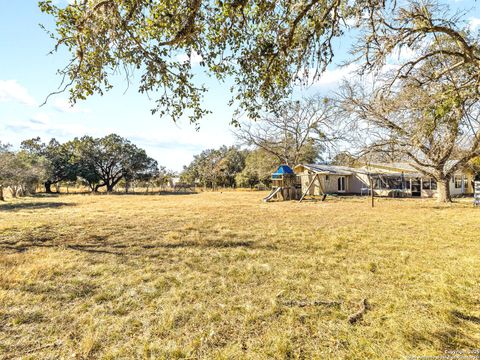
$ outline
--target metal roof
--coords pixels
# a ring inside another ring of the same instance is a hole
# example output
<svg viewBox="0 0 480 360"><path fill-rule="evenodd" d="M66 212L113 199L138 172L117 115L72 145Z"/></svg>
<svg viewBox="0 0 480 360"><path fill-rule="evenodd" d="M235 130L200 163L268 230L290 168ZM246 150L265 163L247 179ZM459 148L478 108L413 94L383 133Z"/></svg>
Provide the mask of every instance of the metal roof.
<svg viewBox="0 0 480 360"><path fill-rule="evenodd" d="M292 169L287 165L280 165L274 174L275 175L292 174L294 173Z"/></svg>
<svg viewBox="0 0 480 360"><path fill-rule="evenodd" d="M294 167L296 172L301 166L315 173L329 175L337 175L346 176L356 174L362 174L374 176L399 177L410 178L425 177L425 175L421 173L411 165L405 162L395 162L391 163L372 163L362 167L363 168L356 168L345 166L318 164L300 164ZM447 162L447 166L453 166L457 161Z"/></svg>
<svg viewBox="0 0 480 360"><path fill-rule="evenodd" d="M396 170L400 170L400 172L407 172L412 174L418 174L420 173L418 169L414 167L411 163L405 162L393 162L389 163L371 163L365 166L368 168L384 168ZM445 164L445 168L447 169L451 169L458 161L459 160L448 160Z"/></svg>
<svg viewBox="0 0 480 360"><path fill-rule="evenodd" d="M327 165L319 164L300 164L295 167L295 169L302 167L319 174L336 175L351 175L360 169L356 169L344 166Z"/></svg>

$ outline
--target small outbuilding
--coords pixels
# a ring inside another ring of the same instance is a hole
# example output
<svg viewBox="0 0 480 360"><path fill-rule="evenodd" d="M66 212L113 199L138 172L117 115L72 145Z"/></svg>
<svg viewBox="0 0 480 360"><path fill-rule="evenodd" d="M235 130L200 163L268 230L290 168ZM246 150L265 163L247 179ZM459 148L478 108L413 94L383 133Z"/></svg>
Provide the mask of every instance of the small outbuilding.
<svg viewBox="0 0 480 360"><path fill-rule="evenodd" d="M272 183L272 190L270 194L266 197L264 199L265 202L277 199L278 200L293 200L298 199L299 189L300 191L300 185L298 184L297 177L293 170L287 165L280 165L277 170L273 173L271 177Z"/></svg>

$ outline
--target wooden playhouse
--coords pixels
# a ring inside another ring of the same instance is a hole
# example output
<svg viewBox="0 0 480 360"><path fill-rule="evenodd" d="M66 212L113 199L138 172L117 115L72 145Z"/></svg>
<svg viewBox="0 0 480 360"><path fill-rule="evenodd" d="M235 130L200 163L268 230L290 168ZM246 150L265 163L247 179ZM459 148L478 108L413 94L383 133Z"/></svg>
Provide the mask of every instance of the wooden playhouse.
<svg viewBox="0 0 480 360"><path fill-rule="evenodd" d="M271 181L272 179L272 190L268 196L263 199L266 202L273 200L296 200L299 198L301 190L300 185L297 180L297 177L293 170L287 165L280 165L276 172L272 174Z"/></svg>

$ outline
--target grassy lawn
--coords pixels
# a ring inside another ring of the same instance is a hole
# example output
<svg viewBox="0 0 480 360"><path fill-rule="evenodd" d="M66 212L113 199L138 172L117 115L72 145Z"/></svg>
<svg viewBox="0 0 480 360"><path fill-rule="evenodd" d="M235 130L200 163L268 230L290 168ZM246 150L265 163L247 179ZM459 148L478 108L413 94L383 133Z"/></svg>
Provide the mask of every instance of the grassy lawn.
<svg viewBox="0 0 480 360"><path fill-rule="evenodd" d="M470 198L448 206L437 206L433 200L381 199L372 210L365 198L331 198L324 202L297 203L293 202L261 203L262 192L220 192L188 195L71 195L30 198L0 204L0 358L32 358L177 359L272 359L300 358L309 359L397 359L412 355L442 355L454 349L468 352L480 347L480 209L472 209ZM363 299L367 299L369 309L352 325L347 319L357 312Z"/></svg>

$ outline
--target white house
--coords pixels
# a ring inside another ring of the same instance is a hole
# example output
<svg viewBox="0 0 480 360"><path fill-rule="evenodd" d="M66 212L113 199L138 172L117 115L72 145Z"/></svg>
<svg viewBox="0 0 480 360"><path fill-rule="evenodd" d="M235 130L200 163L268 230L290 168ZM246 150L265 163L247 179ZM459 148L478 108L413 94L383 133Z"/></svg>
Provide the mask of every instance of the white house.
<svg viewBox="0 0 480 360"><path fill-rule="evenodd" d="M369 194L372 181L374 195L383 196L420 197L433 197L437 195L437 185L435 180L420 173L408 163L398 162L396 163L385 163L369 164L358 168L342 166L311 164L301 164L296 166L294 170L298 177L302 188L302 194L311 195L334 194ZM459 196L473 193L473 174L465 170L459 170L453 176L450 183L450 192L452 196Z"/></svg>

